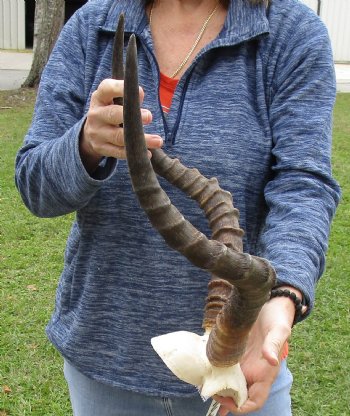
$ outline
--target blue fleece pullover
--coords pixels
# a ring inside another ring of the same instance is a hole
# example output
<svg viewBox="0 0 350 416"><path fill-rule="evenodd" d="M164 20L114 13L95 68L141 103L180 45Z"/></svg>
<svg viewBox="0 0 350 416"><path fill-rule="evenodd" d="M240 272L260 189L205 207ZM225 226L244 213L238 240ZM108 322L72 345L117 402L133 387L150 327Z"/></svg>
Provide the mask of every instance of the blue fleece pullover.
<svg viewBox="0 0 350 416"><path fill-rule="evenodd" d="M166 153L179 158L187 167L196 167L207 177L217 176L222 188L232 192L235 205L240 211L240 225L245 230L244 251L270 259L277 272L279 281L300 288L312 309L315 284L323 272L330 224L339 196L339 189L331 174L331 120L335 94L334 68L328 35L324 26L313 12L295 0L273 0L268 10L263 6L252 6L245 0L232 0L224 26L218 38L200 52L178 84L169 115L163 116L158 96L159 70L156 62L147 18L141 0L92 0L80 9L66 25L43 74L32 124L16 159L16 182L25 203L34 214L43 217L53 217L76 211L76 218L67 242L63 270L57 292L56 307L47 329L49 338L62 354L79 370L88 376L108 384L151 395L184 396L195 394L194 388L177 380L153 351L150 342L152 337L172 331L187 330L200 333L209 274L197 269L179 254L168 248L162 239L152 228L133 194L125 161L102 163L93 178L85 171L79 155L78 140L92 93L104 78L110 77L113 34L120 13L124 11L126 19L126 42L132 32L137 35L140 82L145 91L144 106L152 111L154 121L145 130L164 136ZM181 193L162 181L163 186L174 203L197 228L210 235L204 216L198 207Z"/></svg>

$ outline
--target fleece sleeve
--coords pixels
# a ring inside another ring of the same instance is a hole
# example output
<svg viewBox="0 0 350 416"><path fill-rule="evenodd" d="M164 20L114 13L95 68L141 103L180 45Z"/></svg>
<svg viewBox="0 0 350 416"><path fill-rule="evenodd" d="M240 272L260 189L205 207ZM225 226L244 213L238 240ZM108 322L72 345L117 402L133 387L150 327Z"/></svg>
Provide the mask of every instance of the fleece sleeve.
<svg viewBox="0 0 350 416"><path fill-rule="evenodd" d="M64 27L43 73L38 93L32 124L25 138L23 147L17 153L15 181L25 204L34 214L43 217L49 217L61 215L74 211L86 205L91 198L100 188L102 184L113 173L116 163L108 163L101 165L93 178L86 172L80 158L79 151L79 137L84 121L85 106L89 92L85 82L86 55L86 39L90 30L88 17L89 3L74 15Z"/></svg>
<svg viewBox="0 0 350 416"><path fill-rule="evenodd" d="M335 98L335 76L330 43L326 29L320 22L311 19L311 23L296 22L294 33L290 32L275 64L270 109L270 121L273 137L273 178L267 184L265 191L265 199L269 210L264 229L260 237L261 255L269 259L276 270L279 284L288 284L300 289L304 294L311 310L314 302L315 286L324 269L331 221L340 197L340 192L337 182L332 178L331 165L332 112Z"/></svg>

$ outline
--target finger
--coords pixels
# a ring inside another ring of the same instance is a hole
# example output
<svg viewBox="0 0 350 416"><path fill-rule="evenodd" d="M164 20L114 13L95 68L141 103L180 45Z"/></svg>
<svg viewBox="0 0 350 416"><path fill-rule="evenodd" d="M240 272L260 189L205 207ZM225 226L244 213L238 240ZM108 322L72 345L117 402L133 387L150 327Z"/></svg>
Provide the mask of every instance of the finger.
<svg viewBox="0 0 350 416"><path fill-rule="evenodd" d="M285 344L290 336L291 332L291 328L287 325L284 326L280 325L279 327L272 330L268 333L264 341L263 347L262 349L263 357L267 360L270 365L274 366L278 366L280 361L281 354L283 350Z"/></svg>
<svg viewBox="0 0 350 416"><path fill-rule="evenodd" d="M126 157L125 154L125 147L123 146L117 146L107 142L105 142L98 144L98 146L93 147L95 154L98 154L102 156L100 157L110 157L123 159Z"/></svg>
<svg viewBox="0 0 350 416"><path fill-rule="evenodd" d="M230 412L236 412L238 409L233 400L227 397L217 396L215 395L213 398L219 403L221 404L219 411L219 415L221 416L225 416Z"/></svg>
<svg viewBox="0 0 350 416"><path fill-rule="evenodd" d="M163 145L163 139L159 136L158 135L146 134L145 137L146 145L148 149L154 149L161 148Z"/></svg>
<svg viewBox="0 0 350 416"><path fill-rule="evenodd" d="M121 128L114 129L105 129L104 136L106 142L113 145L121 147L125 147L124 136L124 130ZM162 147L163 143L163 139L160 136L151 134L146 134L145 137L146 145L148 149L156 149Z"/></svg>
<svg viewBox="0 0 350 416"><path fill-rule="evenodd" d="M245 403L239 408L229 399L221 397L217 399L215 396L215 400L221 403L221 406L219 410L219 416L226 416L230 412L237 414L247 414L258 410L262 408L268 397L270 389L270 385L267 383L255 383L249 390L249 397Z"/></svg>
<svg viewBox="0 0 350 416"><path fill-rule="evenodd" d="M102 106L112 104L113 98L120 97L124 97L124 81L120 80L108 79L104 79L99 85L96 91L92 94L91 101L91 106L95 106L102 105ZM140 98L140 102L143 102L144 94L143 89L139 86Z"/></svg>
<svg viewBox="0 0 350 416"><path fill-rule="evenodd" d="M152 120L152 114L149 110L145 109L141 109L141 115L143 124L150 124Z"/></svg>
<svg viewBox="0 0 350 416"><path fill-rule="evenodd" d="M240 414L244 414L256 411L262 408L268 397L270 392L271 384L267 382L257 382L250 387L248 391L248 399L240 408L235 411Z"/></svg>
<svg viewBox="0 0 350 416"><path fill-rule="evenodd" d="M219 416L224 416L228 415L229 411L228 409L227 409L223 406L221 406L219 410Z"/></svg>
<svg viewBox="0 0 350 416"><path fill-rule="evenodd" d="M123 132L121 128L117 129L103 128L99 134L99 136L93 137L90 139L89 144L92 153L98 155L106 157L115 157L124 154L124 150L122 153L121 149L124 149L124 143Z"/></svg>
<svg viewBox="0 0 350 416"><path fill-rule="evenodd" d="M121 106L113 105L109 105L105 106L96 106L89 109L88 116L88 122L98 130L100 130L102 126L110 125L111 126L118 126L123 123L123 109Z"/></svg>
<svg viewBox="0 0 350 416"><path fill-rule="evenodd" d="M112 157L118 159L127 159L126 150L127 149L123 146L114 146L108 144L104 145L102 150L104 154L108 157ZM149 150L147 153L149 160L150 158L151 160L152 154Z"/></svg>
<svg viewBox="0 0 350 416"><path fill-rule="evenodd" d="M104 79L99 85L97 89L93 93L91 97L91 106L103 106L107 105L112 104L113 98L118 97L123 97L124 93L124 83L122 80Z"/></svg>
<svg viewBox="0 0 350 416"><path fill-rule="evenodd" d="M109 105L105 106L97 106L92 108L89 112L88 117L91 118L95 118L101 124L106 124L114 126L120 126L123 122L123 107L116 105ZM152 113L146 109L141 109L141 116L143 124L147 124L151 123L152 119Z"/></svg>
<svg viewBox="0 0 350 416"><path fill-rule="evenodd" d="M93 133L87 131L90 136L89 145L93 153L103 156L110 157L126 158L125 151L124 132L123 128L105 125L98 130ZM146 146L150 149L155 149L160 148L163 144L163 139L157 135L147 134L145 136ZM149 151L149 158L151 158L151 154Z"/></svg>

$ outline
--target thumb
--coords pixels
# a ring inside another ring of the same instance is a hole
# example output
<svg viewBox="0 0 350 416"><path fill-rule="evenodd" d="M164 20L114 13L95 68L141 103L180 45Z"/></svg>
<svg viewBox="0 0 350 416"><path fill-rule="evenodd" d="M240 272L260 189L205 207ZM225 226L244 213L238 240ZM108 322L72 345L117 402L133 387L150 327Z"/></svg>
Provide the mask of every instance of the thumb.
<svg viewBox="0 0 350 416"><path fill-rule="evenodd" d="M280 357L284 346L290 335L291 331L289 327L284 329L278 328L273 329L269 332L265 338L263 346L263 357L267 360L270 365L275 366L279 365Z"/></svg>
<svg viewBox="0 0 350 416"><path fill-rule="evenodd" d="M229 410L225 408L222 405L219 410L219 416L227 416L229 414Z"/></svg>

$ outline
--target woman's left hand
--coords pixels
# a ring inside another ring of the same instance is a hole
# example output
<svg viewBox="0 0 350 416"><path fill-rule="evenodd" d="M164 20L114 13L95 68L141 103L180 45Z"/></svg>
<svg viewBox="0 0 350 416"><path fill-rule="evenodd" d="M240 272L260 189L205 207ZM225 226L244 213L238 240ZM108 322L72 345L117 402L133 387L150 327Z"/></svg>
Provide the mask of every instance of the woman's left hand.
<svg viewBox="0 0 350 416"><path fill-rule="evenodd" d="M215 400L221 403L221 407L219 411L219 416L225 416L230 412L237 414L244 414L261 409L268 397L271 387L279 372L281 355L284 347L290 335L295 312L295 307L293 303L290 299L283 297L277 297L268 301L263 307L250 333L246 351L240 362L241 367L247 381L248 389L248 400L238 409L233 400L229 398L214 396Z"/></svg>

